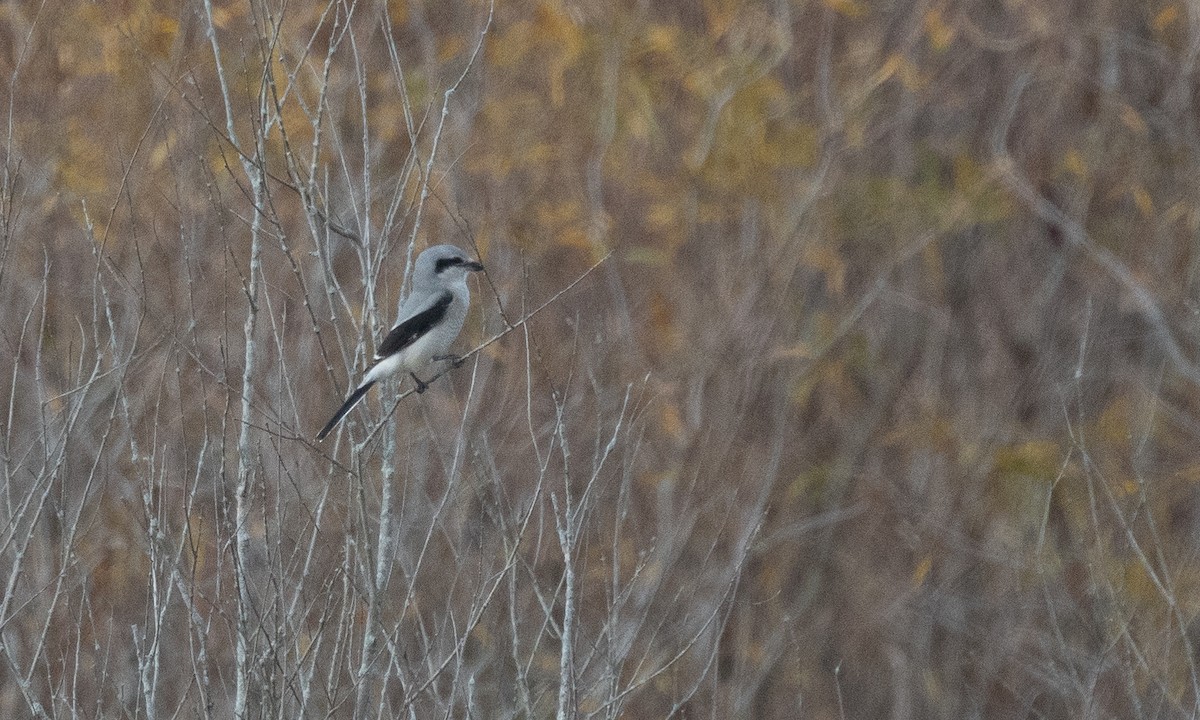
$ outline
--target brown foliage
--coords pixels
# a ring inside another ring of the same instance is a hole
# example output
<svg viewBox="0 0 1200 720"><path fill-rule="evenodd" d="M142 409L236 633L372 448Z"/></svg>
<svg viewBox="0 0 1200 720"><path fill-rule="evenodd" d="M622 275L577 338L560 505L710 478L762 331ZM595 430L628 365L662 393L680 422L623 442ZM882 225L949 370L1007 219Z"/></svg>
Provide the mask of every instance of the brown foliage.
<svg viewBox="0 0 1200 720"><path fill-rule="evenodd" d="M1197 433L1196 232L1200 225L1194 9L1175 3L554 3L225 3L176 2L12 3L1 6L0 309L7 409L0 416L0 715L341 716L568 717L1191 717L1200 703L1194 620L1200 611ZM390 320L414 251L444 241L469 247L487 263L461 347L500 333L612 252L580 285L416 397L386 388L324 445L310 439L361 371Z"/></svg>

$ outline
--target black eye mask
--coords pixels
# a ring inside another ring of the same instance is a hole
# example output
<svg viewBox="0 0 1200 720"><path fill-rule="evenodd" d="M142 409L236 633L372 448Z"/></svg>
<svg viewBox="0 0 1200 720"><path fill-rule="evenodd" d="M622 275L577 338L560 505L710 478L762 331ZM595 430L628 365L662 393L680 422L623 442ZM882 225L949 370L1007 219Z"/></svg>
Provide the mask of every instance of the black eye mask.
<svg viewBox="0 0 1200 720"><path fill-rule="evenodd" d="M464 261L459 257L451 257L447 258L437 259L435 266L435 272L440 274L445 270L450 267L462 265Z"/></svg>

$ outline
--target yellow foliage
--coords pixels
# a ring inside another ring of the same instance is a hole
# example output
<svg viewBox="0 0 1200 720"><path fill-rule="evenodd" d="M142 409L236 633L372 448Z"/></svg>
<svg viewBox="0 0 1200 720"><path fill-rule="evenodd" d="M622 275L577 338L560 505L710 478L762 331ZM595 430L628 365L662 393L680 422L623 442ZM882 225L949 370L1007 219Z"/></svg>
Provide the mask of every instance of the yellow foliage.
<svg viewBox="0 0 1200 720"><path fill-rule="evenodd" d="M830 470L829 466L820 466L804 470L799 474L787 485L784 500L792 502L798 502L823 492L829 482Z"/></svg>
<svg viewBox="0 0 1200 720"><path fill-rule="evenodd" d="M675 349L679 343L679 326L675 321L674 305L661 293L655 293L651 298L649 313L649 319L648 326L653 332L663 349L669 351Z"/></svg>
<svg viewBox="0 0 1200 720"><path fill-rule="evenodd" d="M636 113L630 113L625 116L625 129L634 139L643 141L649 138L652 125L649 115Z"/></svg>
<svg viewBox="0 0 1200 720"><path fill-rule="evenodd" d="M791 190L791 186L781 187L773 170L811 166L816 160L819 130L811 124L778 120L773 118L786 114L792 101L789 95L776 78L762 78L746 86L724 106L720 121L713 136L698 135L686 154L689 165L698 162L702 177L711 188L723 193L737 192L772 200L782 191Z"/></svg>
<svg viewBox="0 0 1200 720"><path fill-rule="evenodd" d="M1123 124L1131 130L1141 136L1145 136L1148 132L1146 124L1141 115L1131 106L1127 104L1121 104L1120 117Z"/></svg>
<svg viewBox="0 0 1200 720"><path fill-rule="evenodd" d="M1188 223L1190 212L1190 208L1187 202L1179 201L1172 204L1162 212L1161 217L1164 224L1183 223Z"/></svg>
<svg viewBox="0 0 1200 720"><path fill-rule="evenodd" d="M680 219L679 215L680 211L678 204L662 202L658 202L651 205L646 214L646 223L655 229L664 230L675 226L679 223Z"/></svg>
<svg viewBox="0 0 1200 720"><path fill-rule="evenodd" d="M565 99L565 74L575 63L583 51L585 38L581 28L556 4L549 2L543 2L536 8L534 29L535 37L541 42L553 48L547 66L551 102L556 107L561 107Z"/></svg>
<svg viewBox="0 0 1200 720"><path fill-rule="evenodd" d="M561 246L571 247L586 250L590 249L592 245L592 238L589 232L585 228L578 225L569 225L559 231L556 235L556 242Z"/></svg>
<svg viewBox="0 0 1200 720"><path fill-rule="evenodd" d="M83 197L97 198L108 188L108 179L105 166L105 158L111 138L104 138L88 131L82 118L72 117L68 122L69 128L65 152L59 167L59 175L61 184L72 192Z"/></svg>
<svg viewBox="0 0 1200 720"><path fill-rule="evenodd" d="M1155 216L1155 210L1153 201L1148 191L1140 183L1132 185L1130 192L1135 205L1144 218L1152 220Z"/></svg>
<svg viewBox="0 0 1200 720"><path fill-rule="evenodd" d="M238 3L232 5L224 6L214 5L212 8L212 20L214 25L219 29L227 29L235 18L242 14L238 9Z"/></svg>
<svg viewBox="0 0 1200 720"><path fill-rule="evenodd" d="M899 69L901 65L905 62L903 56L899 54L891 54L875 73L872 78L871 85L876 86L885 82L893 76Z"/></svg>
<svg viewBox="0 0 1200 720"><path fill-rule="evenodd" d="M387 4L387 15L392 24L398 26L402 26L409 20L409 5L408 0L389 0Z"/></svg>
<svg viewBox="0 0 1200 720"><path fill-rule="evenodd" d="M941 13L936 7L927 11L923 19L925 31L931 46L934 50L941 51L949 47L953 41L957 31L948 25Z"/></svg>
<svg viewBox="0 0 1200 720"><path fill-rule="evenodd" d="M480 644L483 648L489 648L493 646L495 641L492 633L487 623L478 623L471 629L471 637Z"/></svg>
<svg viewBox="0 0 1200 720"><path fill-rule="evenodd" d="M1188 231L1193 233L1200 232L1200 209L1188 205L1183 216Z"/></svg>
<svg viewBox="0 0 1200 720"><path fill-rule="evenodd" d="M561 107L566 97L566 74L580 58L587 43L587 36L581 27L557 5L543 1L535 10L533 20L522 20L497 33L487 45L487 60L495 67L511 68L528 61L533 54L538 61L532 68L544 68L547 81L550 85L550 100L554 107Z"/></svg>
<svg viewBox="0 0 1200 720"><path fill-rule="evenodd" d="M808 266L819 270L824 274L826 286L830 292L839 295L843 294L845 290L845 279L848 268L845 260L838 251L827 243L814 242L806 245L803 254L803 262Z"/></svg>
<svg viewBox="0 0 1200 720"><path fill-rule="evenodd" d="M772 352L771 359L794 359L807 360L813 358L813 348L807 343L802 341L794 344L782 347Z"/></svg>
<svg viewBox="0 0 1200 720"><path fill-rule="evenodd" d="M914 589L920 587L925 581L931 570L933 562L930 553L923 556L914 569L911 579L911 585Z"/></svg>
<svg viewBox="0 0 1200 720"><path fill-rule="evenodd" d="M162 167L170 152L170 139L157 144L150 153L149 162L150 167L156 169Z"/></svg>
<svg viewBox="0 0 1200 720"><path fill-rule="evenodd" d="M180 30L180 24L178 19L158 13L153 13L145 23L145 33L137 33L133 36L148 50L159 57L166 57Z"/></svg>
<svg viewBox="0 0 1200 720"><path fill-rule="evenodd" d="M638 477L639 484L645 489L653 491L659 490L660 486L665 486L669 487L674 485L678 479L678 473L673 470L662 471L643 474Z"/></svg>
<svg viewBox="0 0 1200 720"><path fill-rule="evenodd" d="M999 473L1010 475L1023 475L1045 480L1052 481L1057 475L1064 458L1064 450L1055 442L1048 440L1032 440L1020 444L1003 447L997 450L994 457L994 468Z"/></svg>
<svg viewBox="0 0 1200 720"><path fill-rule="evenodd" d="M856 0L824 0L824 4L840 14L851 19L860 18L867 14L867 6L863 3Z"/></svg>
<svg viewBox="0 0 1200 720"><path fill-rule="evenodd" d="M437 54L439 62L444 62L453 58L460 54L467 47L467 43L461 35L454 35L440 39Z"/></svg>
<svg viewBox="0 0 1200 720"><path fill-rule="evenodd" d="M974 157L965 153L958 153L953 160L955 187L966 192L972 190L984 181L985 174L981 166Z"/></svg>
<svg viewBox="0 0 1200 720"><path fill-rule="evenodd" d="M544 203L539 205L537 211L539 221L546 225L553 226L576 221L581 217L582 205L578 200L565 200L554 204Z"/></svg>
<svg viewBox="0 0 1200 720"><path fill-rule="evenodd" d="M1096 431L1098 435L1098 441L1113 449L1127 447L1131 439L1130 417L1131 411L1128 395L1122 394L1114 398L1102 412L1096 422Z"/></svg>
<svg viewBox="0 0 1200 720"><path fill-rule="evenodd" d="M928 84L928 80L916 65L901 53L893 53L876 72L872 78L871 85L877 86L896 76L904 88L911 91L923 90Z"/></svg>
<svg viewBox="0 0 1200 720"><path fill-rule="evenodd" d="M696 220L701 223L720 223L727 215L727 211L724 205L714 202L703 202L696 208Z"/></svg>
<svg viewBox="0 0 1200 720"><path fill-rule="evenodd" d="M1086 162L1077 149L1071 148L1066 153L1063 160L1063 168L1080 179L1086 179L1088 171Z"/></svg>
<svg viewBox="0 0 1200 720"><path fill-rule="evenodd" d="M951 418L931 414L896 426L884 436L884 442L890 447L909 447L932 448L950 451L958 446L958 432Z"/></svg>
<svg viewBox="0 0 1200 720"><path fill-rule="evenodd" d="M672 403L664 403L662 409L660 421L663 432L677 440L681 440L684 436L685 427L681 415L677 406Z"/></svg>
<svg viewBox="0 0 1200 720"><path fill-rule="evenodd" d="M1177 4L1170 4L1157 13L1153 19L1152 24L1154 30L1160 33L1177 21L1180 15L1179 8Z"/></svg>
<svg viewBox="0 0 1200 720"><path fill-rule="evenodd" d="M174 18L158 14L155 18L156 29L158 33L166 35L174 35L178 33L179 29L179 21Z"/></svg>
<svg viewBox="0 0 1200 720"><path fill-rule="evenodd" d="M719 64L694 69L683 76L683 87L693 94L701 98L708 98L714 95L717 89L716 79L721 69Z"/></svg>
<svg viewBox="0 0 1200 720"><path fill-rule="evenodd" d="M666 252L658 248L646 246L635 246L624 253L624 261L628 263L643 265L650 267L661 268L667 267L671 261L671 256Z"/></svg>
<svg viewBox="0 0 1200 720"><path fill-rule="evenodd" d="M1177 470L1174 476L1191 484L1200 483L1200 464L1192 464Z"/></svg>
<svg viewBox="0 0 1200 720"><path fill-rule="evenodd" d="M645 35L645 40L649 49L658 52L666 54L672 54L677 53L679 29L672 25L654 24L649 27Z"/></svg>
<svg viewBox="0 0 1200 720"><path fill-rule="evenodd" d="M849 148L860 149L864 146L866 126L864 119L857 117L852 117L847 120L844 130L846 144Z"/></svg>
<svg viewBox="0 0 1200 720"><path fill-rule="evenodd" d="M204 517L195 513L188 514L188 520L186 528L188 535L188 544L187 551L192 560L192 566L190 570L193 575L203 575L207 570L210 548L205 539L204 529L206 526Z"/></svg>
<svg viewBox="0 0 1200 720"><path fill-rule="evenodd" d="M1153 578L1149 574L1146 567L1134 556L1121 564L1122 576L1118 584L1136 605L1141 606L1157 602L1161 597Z"/></svg>
<svg viewBox="0 0 1200 720"><path fill-rule="evenodd" d="M520 21L494 33L486 46L486 56L489 64L499 68L511 68L520 63L530 49L533 26L530 21Z"/></svg>
<svg viewBox="0 0 1200 720"><path fill-rule="evenodd" d="M861 405L863 398L862 391L855 375L854 366L860 366L863 352L863 339L855 335L847 342L852 358L818 362L814 371L801 374L790 390L789 397L798 404L805 404L815 392L819 391L830 403L831 409L835 408L838 413L853 411Z"/></svg>
<svg viewBox="0 0 1200 720"><path fill-rule="evenodd" d="M521 165L524 167L535 167L544 165L556 158L558 149L555 145L547 142L539 142L530 146L527 151L521 154Z"/></svg>
<svg viewBox="0 0 1200 720"><path fill-rule="evenodd" d="M738 11L741 3L728 0L705 0L705 17L709 34L713 37L719 37L725 34L738 16Z"/></svg>

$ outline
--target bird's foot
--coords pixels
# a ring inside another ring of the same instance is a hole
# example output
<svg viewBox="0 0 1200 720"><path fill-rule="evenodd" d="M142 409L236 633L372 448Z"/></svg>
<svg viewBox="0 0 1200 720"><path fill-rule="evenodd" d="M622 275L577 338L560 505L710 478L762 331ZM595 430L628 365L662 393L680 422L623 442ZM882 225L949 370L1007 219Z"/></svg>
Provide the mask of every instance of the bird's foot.
<svg viewBox="0 0 1200 720"><path fill-rule="evenodd" d="M448 360L454 368L458 368L462 366L465 360L464 358L458 355L450 354L445 354L443 355L435 355L433 358L434 361L444 361Z"/></svg>
<svg viewBox="0 0 1200 720"><path fill-rule="evenodd" d="M425 392L429 385L423 381L415 375L415 373L410 372L410 376L414 382L416 391L419 394Z"/></svg>

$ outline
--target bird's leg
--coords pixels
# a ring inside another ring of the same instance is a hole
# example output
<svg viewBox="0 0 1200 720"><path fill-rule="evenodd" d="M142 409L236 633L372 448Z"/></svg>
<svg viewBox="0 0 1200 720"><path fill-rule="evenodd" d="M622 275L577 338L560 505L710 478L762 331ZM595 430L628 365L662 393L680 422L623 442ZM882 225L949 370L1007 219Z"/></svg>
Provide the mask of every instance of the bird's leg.
<svg viewBox="0 0 1200 720"><path fill-rule="evenodd" d="M464 358L460 356L452 354L446 354L442 355L435 355L432 359L435 361L442 361L449 360L451 363L454 368L460 368L464 362Z"/></svg>
<svg viewBox="0 0 1200 720"><path fill-rule="evenodd" d="M423 393L428 388L428 384L423 381L419 378L412 372L410 372L410 376L414 382L416 391L419 394Z"/></svg>

